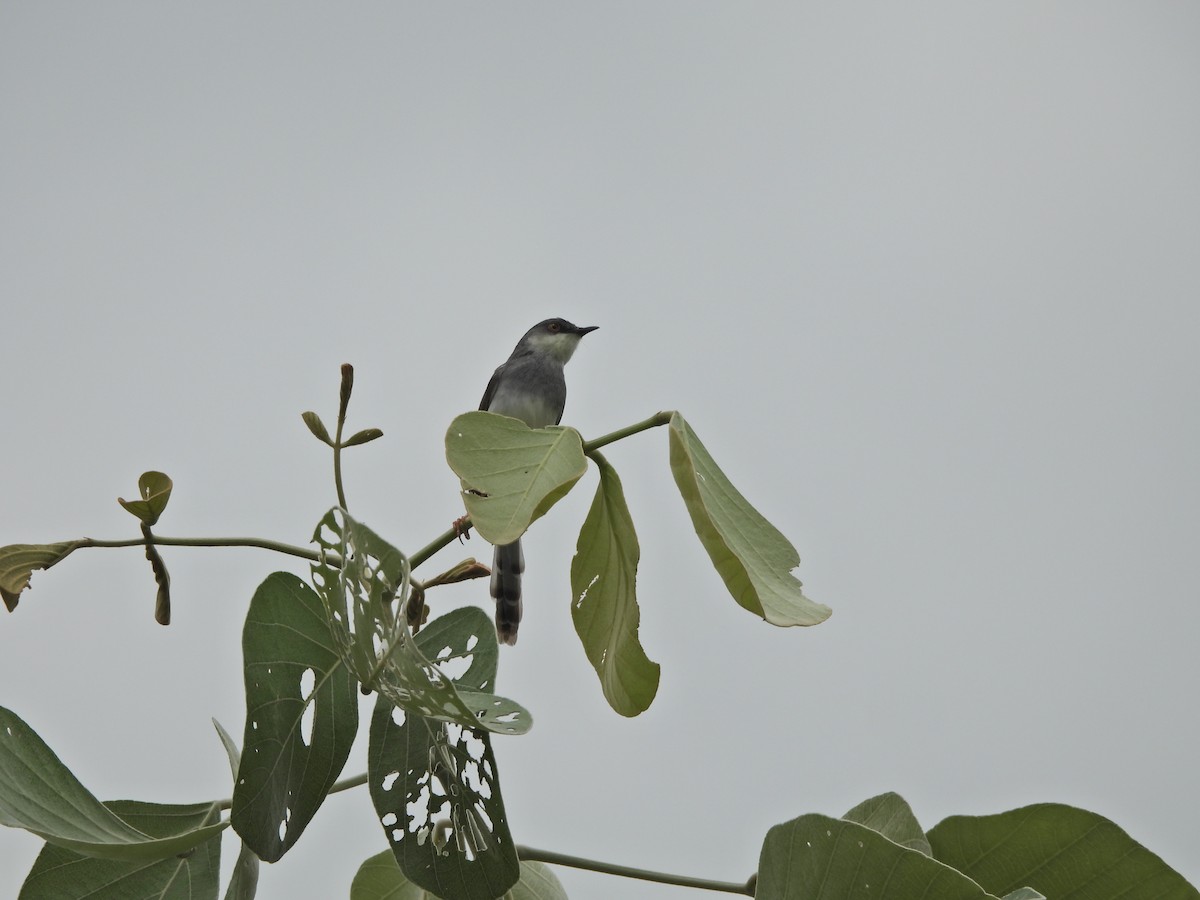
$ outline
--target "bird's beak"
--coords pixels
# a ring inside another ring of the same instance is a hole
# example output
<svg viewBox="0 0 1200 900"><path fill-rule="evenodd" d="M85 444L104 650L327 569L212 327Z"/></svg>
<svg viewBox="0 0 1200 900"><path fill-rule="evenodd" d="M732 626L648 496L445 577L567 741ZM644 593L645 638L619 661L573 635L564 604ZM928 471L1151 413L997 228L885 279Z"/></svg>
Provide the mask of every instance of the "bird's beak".
<svg viewBox="0 0 1200 900"><path fill-rule="evenodd" d="M580 337L598 329L599 326L587 326L583 327L578 327L576 332Z"/></svg>

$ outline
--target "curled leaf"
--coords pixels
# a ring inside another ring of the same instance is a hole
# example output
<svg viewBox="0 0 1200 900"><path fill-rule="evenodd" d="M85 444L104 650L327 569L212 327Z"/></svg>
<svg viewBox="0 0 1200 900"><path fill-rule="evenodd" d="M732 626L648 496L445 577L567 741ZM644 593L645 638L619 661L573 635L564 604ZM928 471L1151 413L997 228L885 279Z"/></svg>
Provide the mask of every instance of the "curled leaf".
<svg viewBox="0 0 1200 900"><path fill-rule="evenodd" d="M20 595L29 585L32 572L38 569L48 569L59 562L81 545L84 541L67 541L48 544L17 544L0 547L0 594L7 609L11 612L16 608Z"/></svg>
<svg viewBox="0 0 1200 900"><path fill-rule="evenodd" d="M137 518L146 526L152 526L157 523L169 500L173 486L171 479L163 473L149 470L141 475L138 483L140 500L129 501L118 498L120 505Z"/></svg>

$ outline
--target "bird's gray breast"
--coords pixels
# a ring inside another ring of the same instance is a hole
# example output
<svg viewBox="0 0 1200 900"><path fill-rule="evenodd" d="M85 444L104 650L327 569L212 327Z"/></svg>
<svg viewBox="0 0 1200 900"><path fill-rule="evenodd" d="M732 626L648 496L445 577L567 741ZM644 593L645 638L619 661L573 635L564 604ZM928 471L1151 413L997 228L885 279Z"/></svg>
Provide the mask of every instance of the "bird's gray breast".
<svg viewBox="0 0 1200 900"><path fill-rule="evenodd" d="M498 374L498 382L487 406L488 411L520 419L533 428L557 424L560 420L565 406L566 388L562 366L554 362L536 359L510 360Z"/></svg>

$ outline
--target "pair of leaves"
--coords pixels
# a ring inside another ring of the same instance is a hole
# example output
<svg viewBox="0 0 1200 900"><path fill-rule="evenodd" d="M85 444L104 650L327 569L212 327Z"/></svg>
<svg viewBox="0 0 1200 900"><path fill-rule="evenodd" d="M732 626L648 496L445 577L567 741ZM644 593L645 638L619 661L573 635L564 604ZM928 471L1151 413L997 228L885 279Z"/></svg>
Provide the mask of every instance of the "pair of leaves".
<svg viewBox="0 0 1200 900"><path fill-rule="evenodd" d="M262 860L277 861L296 843L341 773L358 729L358 684L365 683L412 718L456 723L460 729L520 733L531 727L531 717L520 705L492 693L497 652L491 626L473 631L475 643L463 650L486 655L487 641L491 641L491 674L459 686L426 651L425 631L415 641L403 617L407 562L401 553L338 508L323 517L315 535L322 559L311 567L316 590L292 574L280 572L268 576L252 597L242 637L247 711L242 756L233 797L232 827Z"/></svg>
<svg viewBox="0 0 1200 900"><path fill-rule="evenodd" d="M762 849L755 896L772 900L808 900L819 889L831 896L936 897L940 900L1033 900L1070 895L1081 900L1124 900L1132 896L1153 896L1162 900L1198 900L1200 894L1160 859L1110 821L1094 813L1058 804L1041 804L996 815L980 817L954 816L945 820L925 835L905 801L896 794L885 794L862 803L839 819L812 813L774 827L767 834Z"/></svg>
<svg viewBox="0 0 1200 900"><path fill-rule="evenodd" d="M220 821L218 806L209 803L178 805L121 801L102 803L89 792L36 733L13 712L0 707L0 824L25 829L47 840L23 886L21 898L55 897L59 898L151 896L181 900L216 897L221 833L228 823Z"/></svg>
<svg viewBox="0 0 1200 900"><path fill-rule="evenodd" d="M657 691L661 669L646 654L638 636L640 614L636 593L636 572L641 550L617 473L597 451L590 452L600 473L600 484L580 533L571 571L574 625L610 705L622 715L635 716L648 708ZM829 616L830 609L807 598L792 571L800 562L796 549L733 487L684 418L677 411L664 418L669 425L671 471L702 544L736 602L772 623L781 626L818 624ZM577 431L562 426L532 430L518 420L482 411L457 416L446 433L447 460L461 480L465 504L474 526L484 538L498 545L512 542L570 490L586 470L585 448Z"/></svg>

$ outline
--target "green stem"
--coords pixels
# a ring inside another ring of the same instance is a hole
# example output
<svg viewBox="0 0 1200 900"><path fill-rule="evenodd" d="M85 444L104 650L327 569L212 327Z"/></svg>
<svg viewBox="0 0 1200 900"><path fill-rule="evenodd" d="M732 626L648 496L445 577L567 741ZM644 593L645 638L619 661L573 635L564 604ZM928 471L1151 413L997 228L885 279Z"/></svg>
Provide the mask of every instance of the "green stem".
<svg viewBox="0 0 1200 900"><path fill-rule="evenodd" d="M674 415L673 411L662 411L638 423L618 430L611 433L589 441L585 441L583 445L584 452L588 454L608 444L648 429L668 424Z"/></svg>
<svg viewBox="0 0 1200 900"><path fill-rule="evenodd" d="M409 557L409 562L411 569L415 569L437 552L461 536L468 534L471 524L468 516L460 528L452 527Z"/></svg>
<svg viewBox="0 0 1200 900"><path fill-rule="evenodd" d="M202 537L176 538L157 535L153 537L154 544L169 546L204 547L250 547L270 550L316 562L320 562L320 556L315 550L266 539L243 537L218 538ZM148 542L143 538L136 538L117 540L107 540L84 538L77 543L81 547L94 547L115 548L143 546ZM331 557L330 561L335 565L339 562Z"/></svg>
<svg viewBox="0 0 1200 900"><path fill-rule="evenodd" d="M756 878L752 877L749 881L741 883L727 882L659 872L581 858L565 854L518 845L516 849L520 860L535 861L578 868L623 877L713 891L753 896Z"/></svg>
<svg viewBox="0 0 1200 900"><path fill-rule="evenodd" d="M327 793L331 794L358 787L368 782L368 773L364 772L357 775L338 781L331 787ZM222 810L227 810L231 808L232 804L232 798L217 801L218 808Z"/></svg>

